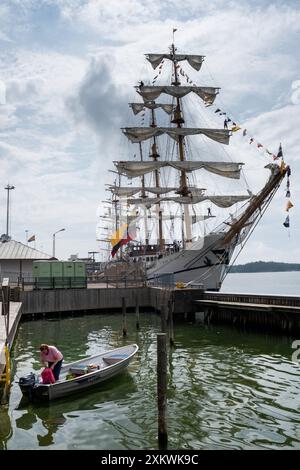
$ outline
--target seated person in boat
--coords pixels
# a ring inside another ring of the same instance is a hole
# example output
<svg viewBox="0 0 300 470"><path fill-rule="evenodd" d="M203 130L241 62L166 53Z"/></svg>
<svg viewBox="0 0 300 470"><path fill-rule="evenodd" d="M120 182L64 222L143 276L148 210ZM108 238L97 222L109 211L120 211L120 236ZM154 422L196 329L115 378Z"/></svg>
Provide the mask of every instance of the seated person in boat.
<svg viewBox="0 0 300 470"><path fill-rule="evenodd" d="M59 380L60 371L62 366L63 358L63 356L61 352L54 346L45 344L41 344L40 347L40 355L41 363L46 367L50 367L53 371L54 377L56 381Z"/></svg>

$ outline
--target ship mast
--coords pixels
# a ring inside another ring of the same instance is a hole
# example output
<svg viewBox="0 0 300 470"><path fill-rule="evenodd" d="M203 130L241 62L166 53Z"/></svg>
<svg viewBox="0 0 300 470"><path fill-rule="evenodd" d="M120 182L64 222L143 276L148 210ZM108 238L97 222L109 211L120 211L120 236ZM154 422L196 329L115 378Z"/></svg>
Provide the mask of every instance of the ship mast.
<svg viewBox="0 0 300 470"><path fill-rule="evenodd" d="M192 242L191 224L188 205L184 205L184 210L185 236L182 241L184 249L186 242ZM182 113L181 106L180 98L176 96L176 107L174 115L172 122L176 124L177 128L181 128L184 120L181 114ZM187 196L189 195L186 172L186 171L182 169L180 177L180 188L178 192L182 196ZM176 52L174 41L171 47L171 52L173 56L173 61L174 75L175 81L171 84L175 86L181 85L178 79L177 64L175 52ZM184 135L178 135L179 161L185 161L184 146L183 147L184 140Z"/></svg>
<svg viewBox="0 0 300 470"><path fill-rule="evenodd" d="M149 245L148 232L147 210L147 209L146 205L145 207L144 205L144 221L145 239L145 243L146 247ZM142 175L141 180L142 187L141 196L142 198L146 198L145 185L145 175ZM140 159L141 163L143 160L143 156L142 145L140 141L139 143Z"/></svg>
<svg viewBox="0 0 300 470"><path fill-rule="evenodd" d="M158 243L160 251L164 250L164 246L165 242L163 238L163 234L162 213L160 201L156 206L156 210L158 218ZM159 155L157 149L156 137L154 135L153 140L153 144L151 149L152 151L151 156L155 162L156 162L159 157ZM156 188L160 188L160 179L159 170L155 168L154 172L155 178L155 186ZM154 109L152 109L151 112L152 121L150 127L156 128L156 125ZM160 199L160 194L158 194L156 198Z"/></svg>
<svg viewBox="0 0 300 470"><path fill-rule="evenodd" d="M120 227L121 215L121 204L116 195L117 194L113 194L112 197L112 203L114 207L115 225L115 231L117 232ZM117 257L122 258L123 253L122 246L120 250L120 251L117 255ZM119 173L118 178L118 185L120 188L121 182L121 176ZM116 179L115 181L115 185L117 183Z"/></svg>

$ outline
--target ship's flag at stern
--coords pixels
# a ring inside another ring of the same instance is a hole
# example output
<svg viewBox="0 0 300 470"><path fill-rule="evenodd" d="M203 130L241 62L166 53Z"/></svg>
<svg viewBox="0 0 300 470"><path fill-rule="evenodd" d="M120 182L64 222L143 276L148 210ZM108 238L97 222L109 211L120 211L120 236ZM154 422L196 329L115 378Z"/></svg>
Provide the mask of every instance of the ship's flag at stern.
<svg viewBox="0 0 300 470"><path fill-rule="evenodd" d="M135 219L129 223L125 223L117 230L116 231L111 238L111 244L112 246L111 255L113 258L120 248L136 238L136 221Z"/></svg>

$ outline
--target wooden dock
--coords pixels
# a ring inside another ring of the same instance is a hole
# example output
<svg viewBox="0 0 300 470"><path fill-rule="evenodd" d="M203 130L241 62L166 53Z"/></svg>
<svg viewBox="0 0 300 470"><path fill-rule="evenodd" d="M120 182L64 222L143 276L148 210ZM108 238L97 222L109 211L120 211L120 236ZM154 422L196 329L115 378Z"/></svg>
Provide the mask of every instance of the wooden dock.
<svg viewBox="0 0 300 470"><path fill-rule="evenodd" d="M144 286L110 287L95 285L91 289L55 289L23 291L14 292L14 299L22 302L22 316L29 319L35 317L54 315L115 312L122 312L122 305L126 304L126 312L135 312L137 307L141 311L152 311L161 312L162 306L168 309L168 303L172 302L174 319L194 319L196 312L201 312L198 317L203 318L204 322L218 324L223 323L244 328L252 328L262 331L270 331L275 330L285 334L300 333L300 297L292 296L245 294L209 292L194 288L180 288Z"/></svg>
<svg viewBox="0 0 300 470"><path fill-rule="evenodd" d="M118 311L122 311L122 299L124 298L128 311L134 311L137 304L141 310L151 310L160 311L162 305L167 305L168 301L173 299L175 307L174 313L178 315L185 314L196 310L194 300L199 299L204 290L196 289L182 289L151 287L121 287L117 288L111 287L99 288L95 287L90 289L61 289L37 290L20 292L19 299L22 303L22 314L25 316L37 316L58 313L78 313Z"/></svg>
<svg viewBox="0 0 300 470"><path fill-rule="evenodd" d="M201 298L195 302L199 311L204 311L204 321L208 323L224 323L244 327L255 327L262 330L272 330L281 331L289 334L293 333L300 332L300 297L294 296L266 295L251 294L221 293L204 292Z"/></svg>
<svg viewBox="0 0 300 470"><path fill-rule="evenodd" d="M21 306L22 306L21 302L10 302L9 326L9 330L8 339L9 345L11 346L14 340L19 322L21 317ZM6 338L6 332L5 317L0 314L0 373L4 372L5 366L5 356L4 349ZM0 313L2 310L2 304L0 301Z"/></svg>

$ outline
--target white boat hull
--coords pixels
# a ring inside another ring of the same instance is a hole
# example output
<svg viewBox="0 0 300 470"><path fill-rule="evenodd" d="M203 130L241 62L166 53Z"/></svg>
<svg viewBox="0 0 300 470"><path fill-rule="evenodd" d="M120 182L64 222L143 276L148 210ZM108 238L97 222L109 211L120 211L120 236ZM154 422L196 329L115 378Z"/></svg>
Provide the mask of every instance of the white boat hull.
<svg viewBox="0 0 300 470"><path fill-rule="evenodd" d="M147 277L149 281L154 283L165 278L167 283L167 275L169 275L175 283L179 282L195 284L202 284L205 290L219 290L221 286L222 280L225 274L235 246L225 247L221 245L220 240L224 234L213 233L205 237L204 242L203 240L190 244L186 249L165 256L160 259L154 261L153 265L147 269Z"/></svg>
<svg viewBox="0 0 300 470"><path fill-rule="evenodd" d="M115 349L108 352L93 356L65 365L61 368L60 380L52 384L41 384L37 376L35 383L30 386L22 384L22 378L19 383L22 393L31 400L47 400L49 401L67 396L76 393L83 393L92 387L96 386L102 382L111 378L118 374L126 368L131 360L138 350L138 346L134 344ZM67 380L67 375L73 368L84 367L92 362L96 366L95 370Z"/></svg>

